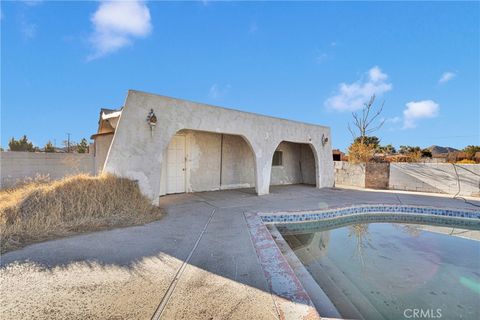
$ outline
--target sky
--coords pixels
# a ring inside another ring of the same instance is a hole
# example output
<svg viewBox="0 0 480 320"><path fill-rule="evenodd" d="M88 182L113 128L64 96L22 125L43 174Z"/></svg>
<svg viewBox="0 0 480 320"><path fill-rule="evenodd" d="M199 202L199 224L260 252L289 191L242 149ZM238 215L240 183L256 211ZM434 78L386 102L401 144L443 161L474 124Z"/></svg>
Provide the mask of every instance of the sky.
<svg viewBox="0 0 480 320"><path fill-rule="evenodd" d="M383 127L373 134L380 138L382 144L428 146L437 145L461 148L470 144L480 145L480 2L221 2L205 1L187 2L131 1L115 2L1 1L1 144L5 149L10 138L26 135L40 148L50 140L58 145L70 134L75 142L96 133L100 108L117 108L123 105L128 90L132 89L331 127L333 147L345 150L353 139L347 127L352 120L352 112L358 112L374 93L376 106L385 105L378 121L385 121Z"/></svg>

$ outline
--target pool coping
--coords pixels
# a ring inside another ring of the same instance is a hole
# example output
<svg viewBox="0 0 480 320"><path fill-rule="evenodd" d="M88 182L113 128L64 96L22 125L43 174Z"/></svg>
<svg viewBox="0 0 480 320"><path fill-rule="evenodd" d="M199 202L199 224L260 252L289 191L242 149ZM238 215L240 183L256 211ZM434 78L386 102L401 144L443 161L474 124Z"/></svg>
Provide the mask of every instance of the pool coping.
<svg viewBox="0 0 480 320"><path fill-rule="evenodd" d="M391 213L413 216L423 215L480 221L480 210L445 208L430 206L394 204L361 204L357 205L340 206L314 210L261 212L243 212L250 233L250 237L266 279L276 307L281 319L322 319L321 315L290 264L275 241L271 232L266 226L270 224L311 222L326 219L333 219L364 214ZM284 300L294 302L293 306Z"/></svg>

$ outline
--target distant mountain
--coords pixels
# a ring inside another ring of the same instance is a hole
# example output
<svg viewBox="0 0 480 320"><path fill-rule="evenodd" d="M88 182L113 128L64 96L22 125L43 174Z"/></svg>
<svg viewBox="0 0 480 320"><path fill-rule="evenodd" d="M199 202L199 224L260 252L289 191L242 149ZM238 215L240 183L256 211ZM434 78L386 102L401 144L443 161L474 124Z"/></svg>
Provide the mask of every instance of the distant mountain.
<svg viewBox="0 0 480 320"><path fill-rule="evenodd" d="M443 147L435 145L433 145L427 148L432 154L432 155L439 154L446 154L459 151L460 150L450 147Z"/></svg>

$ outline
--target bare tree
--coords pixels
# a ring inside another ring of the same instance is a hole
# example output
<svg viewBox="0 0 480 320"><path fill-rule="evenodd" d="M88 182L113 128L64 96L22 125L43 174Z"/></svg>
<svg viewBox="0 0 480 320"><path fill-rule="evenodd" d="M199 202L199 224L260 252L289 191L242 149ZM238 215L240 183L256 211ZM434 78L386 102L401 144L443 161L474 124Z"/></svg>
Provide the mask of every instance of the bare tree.
<svg viewBox="0 0 480 320"><path fill-rule="evenodd" d="M358 129L358 136L356 133L348 123L348 129L352 135L354 140L360 137L360 142L363 144L366 137L373 132L379 130L384 124L385 120L380 121L380 123L374 126L373 125L374 120L377 119L383 110L384 102L381 105L379 109L375 111L374 104L376 96L372 94L372 96L368 103L365 103L361 114L352 111L353 120L354 118L353 124L357 131Z"/></svg>

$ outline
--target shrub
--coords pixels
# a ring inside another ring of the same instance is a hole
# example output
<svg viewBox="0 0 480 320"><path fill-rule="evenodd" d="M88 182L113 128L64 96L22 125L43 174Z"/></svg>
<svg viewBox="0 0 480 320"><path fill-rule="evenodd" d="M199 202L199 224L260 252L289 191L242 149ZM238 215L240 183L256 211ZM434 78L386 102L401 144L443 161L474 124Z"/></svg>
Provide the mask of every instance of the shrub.
<svg viewBox="0 0 480 320"><path fill-rule="evenodd" d="M372 160L375 154L375 146L361 143L362 142L355 142L350 145L350 146L348 150L348 161L354 163L364 163L368 162Z"/></svg>
<svg viewBox="0 0 480 320"><path fill-rule="evenodd" d="M466 153L468 159L473 159L475 156L476 152L480 152L480 146L468 145L470 146L465 147L462 151Z"/></svg>
<svg viewBox="0 0 480 320"><path fill-rule="evenodd" d="M460 164L476 164L476 162L474 160L464 159L455 163Z"/></svg>
<svg viewBox="0 0 480 320"><path fill-rule="evenodd" d="M1 252L14 249L29 243L36 242L80 232L99 230L108 228L140 224L156 220L162 216L162 211L157 207L153 206L148 198L141 194L137 183L131 180L110 175L104 175L97 177L85 175L77 175L55 181L38 183L34 182L11 189L0 191L0 232Z"/></svg>
<svg viewBox="0 0 480 320"><path fill-rule="evenodd" d="M9 142L9 150L12 151L25 151L32 152L39 151L38 147L35 147L32 142L29 141L26 135L23 135L23 137L17 140L16 139L12 137Z"/></svg>
<svg viewBox="0 0 480 320"><path fill-rule="evenodd" d="M50 142L52 141L48 141L46 145L44 147L44 152L51 153L55 152L55 149L52 143Z"/></svg>

